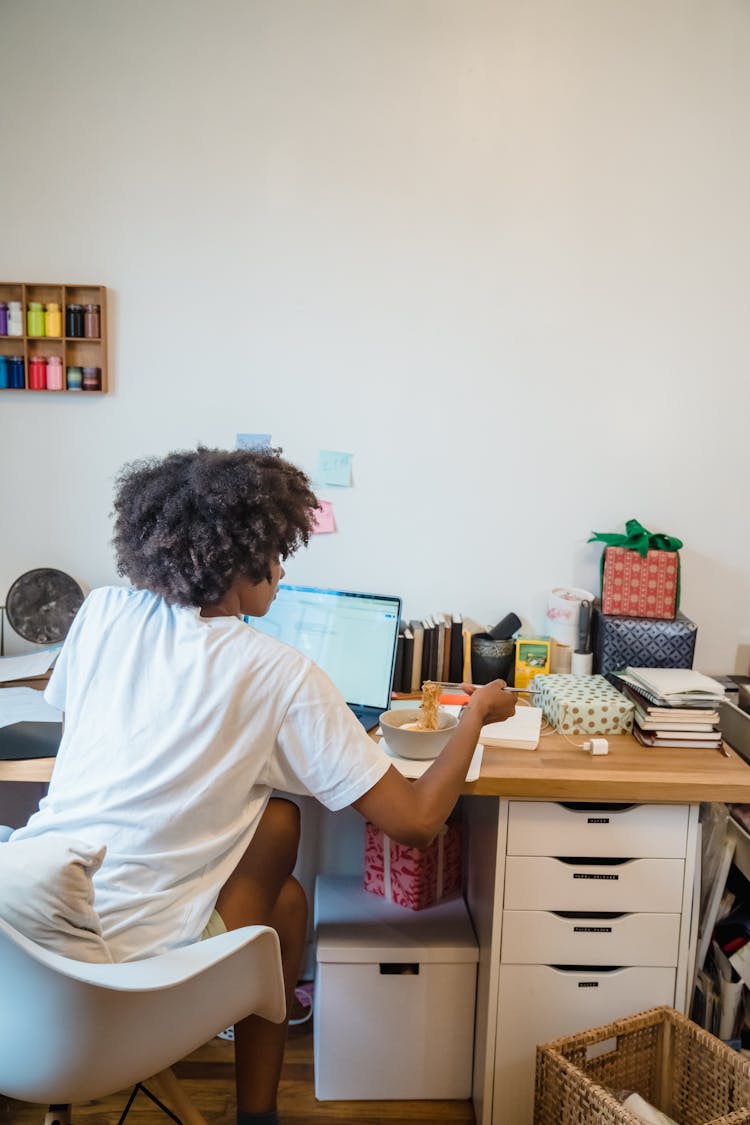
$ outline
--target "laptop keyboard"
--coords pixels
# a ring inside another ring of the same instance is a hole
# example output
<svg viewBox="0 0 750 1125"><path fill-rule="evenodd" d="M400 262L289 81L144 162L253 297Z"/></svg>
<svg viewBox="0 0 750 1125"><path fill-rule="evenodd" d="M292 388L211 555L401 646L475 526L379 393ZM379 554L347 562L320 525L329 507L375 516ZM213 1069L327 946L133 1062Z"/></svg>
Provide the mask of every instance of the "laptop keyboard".
<svg viewBox="0 0 750 1125"><path fill-rule="evenodd" d="M377 726L379 721L379 717L382 712L380 708L371 707L360 705L348 704L349 708L356 717L368 731Z"/></svg>

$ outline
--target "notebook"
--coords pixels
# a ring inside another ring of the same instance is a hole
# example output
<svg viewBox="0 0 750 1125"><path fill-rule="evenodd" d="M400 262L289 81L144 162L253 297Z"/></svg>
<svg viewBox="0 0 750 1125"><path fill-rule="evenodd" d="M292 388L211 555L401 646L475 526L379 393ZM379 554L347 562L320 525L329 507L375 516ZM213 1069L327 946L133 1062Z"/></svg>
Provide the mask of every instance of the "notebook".
<svg viewBox="0 0 750 1125"><path fill-rule="evenodd" d="M512 749L537 749L540 737L543 712L541 708L520 706L510 718L502 722L485 725L480 732L479 741L482 746Z"/></svg>
<svg viewBox="0 0 750 1125"><path fill-rule="evenodd" d="M658 698L672 702L722 700L726 694L723 685L714 679L692 669L628 667L626 676L635 680L637 688Z"/></svg>
<svg viewBox="0 0 750 1125"><path fill-rule="evenodd" d="M369 730L377 725L381 712L389 710L402 600L396 596L281 584L269 611L263 618L245 618L253 627L300 650L326 672L360 722Z"/></svg>

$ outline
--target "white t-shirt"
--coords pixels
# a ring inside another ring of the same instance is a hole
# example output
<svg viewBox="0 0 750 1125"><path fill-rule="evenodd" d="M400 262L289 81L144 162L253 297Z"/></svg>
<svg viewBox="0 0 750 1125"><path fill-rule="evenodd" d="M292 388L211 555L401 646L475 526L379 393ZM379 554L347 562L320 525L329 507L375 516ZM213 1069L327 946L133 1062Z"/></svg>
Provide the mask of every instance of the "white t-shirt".
<svg viewBox="0 0 750 1125"><path fill-rule="evenodd" d="M219 893L249 844L273 788L315 797L334 811L359 799L389 770L389 758L366 734L326 675L300 652L256 630L237 617L201 618L198 609L171 606L149 592L111 587L91 593L74 620L44 697L65 712L65 728L48 794L17 839L57 831L108 849L102 866L95 876L95 907L101 918L104 937L115 961L139 958L199 939Z"/></svg>

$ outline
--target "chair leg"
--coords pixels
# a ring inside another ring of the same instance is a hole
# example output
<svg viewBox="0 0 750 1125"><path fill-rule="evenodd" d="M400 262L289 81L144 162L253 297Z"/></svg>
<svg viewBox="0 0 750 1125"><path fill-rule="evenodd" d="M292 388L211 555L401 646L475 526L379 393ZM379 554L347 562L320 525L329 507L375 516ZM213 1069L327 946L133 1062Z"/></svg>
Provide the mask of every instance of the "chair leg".
<svg viewBox="0 0 750 1125"><path fill-rule="evenodd" d="M44 1121L44 1125L72 1125L71 1112L71 1105L53 1104L48 1107Z"/></svg>
<svg viewBox="0 0 750 1125"><path fill-rule="evenodd" d="M126 1119L138 1093L141 1092L151 1100L161 1111L178 1125L184 1125L178 1116L170 1109L142 1083L137 1083L131 1092L130 1096L118 1122L118 1125L124 1125Z"/></svg>
<svg viewBox="0 0 750 1125"><path fill-rule="evenodd" d="M166 1069L151 1079L149 1083L154 1083L168 1103L172 1106L184 1125L207 1125L206 1118L197 1110L171 1069Z"/></svg>

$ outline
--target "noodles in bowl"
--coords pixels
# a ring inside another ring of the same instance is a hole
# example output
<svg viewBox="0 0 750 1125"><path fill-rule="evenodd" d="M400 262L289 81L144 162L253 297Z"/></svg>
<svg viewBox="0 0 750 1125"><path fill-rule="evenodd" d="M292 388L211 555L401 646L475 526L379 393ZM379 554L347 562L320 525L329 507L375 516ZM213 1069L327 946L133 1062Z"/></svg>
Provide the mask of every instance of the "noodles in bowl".
<svg viewBox="0 0 750 1125"><path fill-rule="evenodd" d="M427 760L436 758L454 733L458 720L456 716L444 711L436 710L436 729L428 729L422 724L423 714L419 707L405 709L391 710L381 714L380 721L383 737L389 749L398 756L412 759Z"/></svg>

